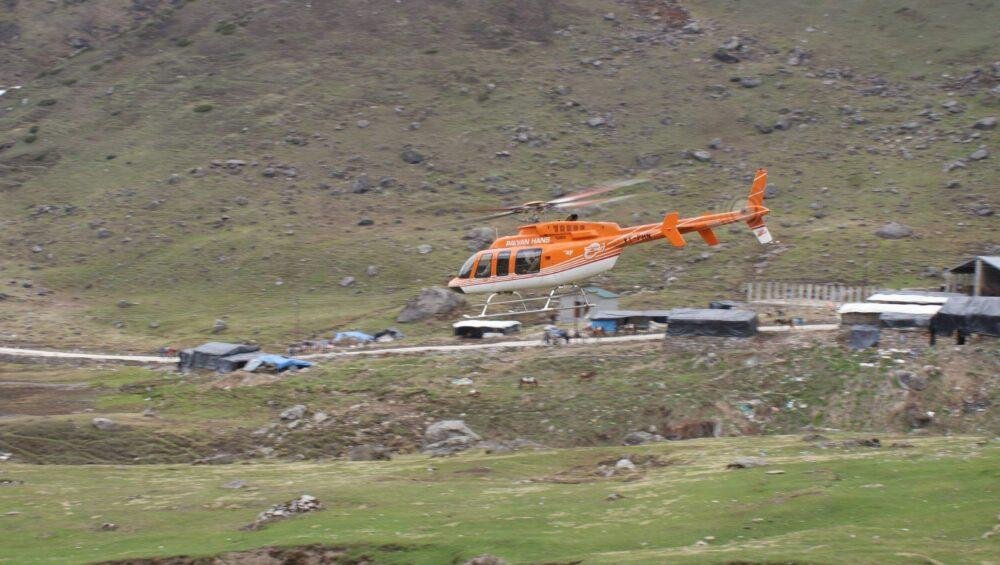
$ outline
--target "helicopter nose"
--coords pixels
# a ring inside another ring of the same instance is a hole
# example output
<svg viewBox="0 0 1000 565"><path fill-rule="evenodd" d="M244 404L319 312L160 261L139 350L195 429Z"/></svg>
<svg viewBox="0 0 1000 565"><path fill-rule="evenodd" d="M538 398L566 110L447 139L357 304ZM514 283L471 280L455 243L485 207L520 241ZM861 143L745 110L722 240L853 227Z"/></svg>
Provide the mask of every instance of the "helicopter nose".
<svg viewBox="0 0 1000 565"><path fill-rule="evenodd" d="M448 283L449 289L460 294L464 294L464 290L459 284L458 279L454 279Z"/></svg>

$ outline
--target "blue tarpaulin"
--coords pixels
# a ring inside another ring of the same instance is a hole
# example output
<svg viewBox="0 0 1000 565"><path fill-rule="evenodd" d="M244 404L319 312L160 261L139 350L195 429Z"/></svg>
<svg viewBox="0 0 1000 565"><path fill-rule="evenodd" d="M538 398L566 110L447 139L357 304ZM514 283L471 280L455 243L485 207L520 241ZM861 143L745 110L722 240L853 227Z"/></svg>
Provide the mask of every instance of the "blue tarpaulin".
<svg viewBox="0 0 1000 565"><path fill-rule="evenodd" d="M374 336L358 331L348 331L344 332L336 332L332 341L336 342L348 340L354 340L364 342L374 341Z"/></svg>
<svg viewBox="0 0 1000 565"><path fill-rule="evenodd" d="M283 371L293 367L298 368L309 367L313 364L307 361L284 357L279 355L269 354L264 354L250 361L245 365L244 370L251 372L255 370L262 365L266 364L274 366L279 371Z"/></svg>

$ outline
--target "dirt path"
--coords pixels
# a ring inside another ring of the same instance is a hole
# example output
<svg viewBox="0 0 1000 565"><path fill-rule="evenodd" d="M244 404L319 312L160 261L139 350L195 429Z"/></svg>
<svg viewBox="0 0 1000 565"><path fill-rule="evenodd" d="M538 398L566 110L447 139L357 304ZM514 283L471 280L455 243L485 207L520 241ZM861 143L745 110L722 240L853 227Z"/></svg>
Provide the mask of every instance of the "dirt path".
<svg viewBox="0 0 1000 565"><path fill-rule="evenodd" d="M525 340L466 344L378 348L361 348L335 352L303 355L298 357L305 359L318 360L342 357L364 356L400 355L440 352L447 353L488 350L529 348L547 346L537 339ZM172 357L88 353L66 351L57 351L0 347L0 357L78 360L85 360L138 364L173 364L178 362L178 358ZM569 347L602 345L626 342L662 340L664 335L659 333L596 338L585 338L572 340ZM838 328L838 324L816 324L790 328L786 326L770 326L760 327L758 331L766 333L831 331Z"/></svg>

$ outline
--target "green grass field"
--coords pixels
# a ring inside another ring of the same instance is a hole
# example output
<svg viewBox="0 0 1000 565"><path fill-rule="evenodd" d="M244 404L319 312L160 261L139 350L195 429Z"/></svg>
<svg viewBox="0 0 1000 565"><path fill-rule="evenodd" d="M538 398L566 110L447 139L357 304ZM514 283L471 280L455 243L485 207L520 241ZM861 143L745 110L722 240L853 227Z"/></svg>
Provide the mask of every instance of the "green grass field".
<svg viewBox="0 0 1000 565"><path fill-rule="evenodd" d="M813 563L986 563L1000 555L997 538L984 535L997 527L998 450L995 443L972 437L906 439L882 438L885 447L820 448L797 437L702 440L635 448L592 448L493 455L473 454L441 459L407 455L390 462L257 464L217 467L163 466L3 466L0 479L24 482L0 488L4 530L0 560L6 563L82 562L168 555L206 555L265 546L323 544L372 557L378 563L453 563L486 552L516 563L808 562ZM285 520L256 531L239 531L263 508L307 493L319 498L326 510ZM597 472L600 464L627 456L653 461L606 479ZM763 457L769 465L750 469L726 470L734 456ZM226 491L221 484L242 479L247 488ZM119 525L116 531L100 531L103 522ZM910 447L888 447L894 441Z"/></svg>

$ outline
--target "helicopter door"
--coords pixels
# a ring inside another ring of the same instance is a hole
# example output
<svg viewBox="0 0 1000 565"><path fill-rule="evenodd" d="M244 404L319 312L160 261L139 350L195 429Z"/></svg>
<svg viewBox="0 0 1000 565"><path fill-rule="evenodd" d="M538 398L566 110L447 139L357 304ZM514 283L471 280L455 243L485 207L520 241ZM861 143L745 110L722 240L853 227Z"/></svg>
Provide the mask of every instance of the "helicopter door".
<svg viewBox="0 0 1000 565"><path fill-rule="evenodd" d="M479 258L474 277L477 278L489 278L491 275L492 257L492 253L484 253Z"/></svg>
<svg viewBox="0 0 1000 565"><path fill-rule="evenodd" d="M542 248L521 249L516 253L515 260L515 273L519 275L534 274L539 272L542 252Z"/></svg>

